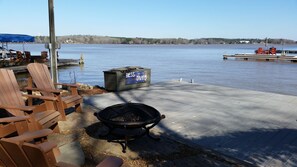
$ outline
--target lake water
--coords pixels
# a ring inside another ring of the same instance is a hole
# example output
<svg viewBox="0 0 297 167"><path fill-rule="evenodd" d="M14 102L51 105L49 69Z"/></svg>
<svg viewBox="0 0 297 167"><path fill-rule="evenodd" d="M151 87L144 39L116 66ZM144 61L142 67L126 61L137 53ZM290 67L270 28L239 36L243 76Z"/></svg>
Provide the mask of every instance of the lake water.
<svg viewBox="0 0 297 167"><path fill-rule="evenodd" d="M225 60L221 59L223 54L252 53L259 47L265 47L262 45L108 45L74 44L63 44L59 52L60 58L64 58L79 59L81 54L83 54L85 62L84 66L73 66L59 69L59 81L69 83L75 81L92 85L104 86L104 76L103 71L113 68L128 66L140 66L150 68L152 72L151 77L153 83L172 80L179 80L181 77L183 81L190 82L191 78L196 83L217 85L238 88L293 95L297 95L297 63L279 62L263 62L249 61ZM36 53L40 54L40 51L45 50L44 45L38 44L26 44L24 49L30 50L32 54ZM282 49L297 50L297 45L280 46L274 45L278 49ZM22 50L22 45L9 45L10 48Z"/></svg>

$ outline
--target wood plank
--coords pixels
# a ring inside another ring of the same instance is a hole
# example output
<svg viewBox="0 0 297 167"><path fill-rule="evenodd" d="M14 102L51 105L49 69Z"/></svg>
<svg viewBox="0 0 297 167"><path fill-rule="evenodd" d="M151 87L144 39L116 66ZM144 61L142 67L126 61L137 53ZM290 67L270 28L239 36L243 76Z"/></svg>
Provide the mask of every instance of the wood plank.
<svg viewBox="0 0 297 167"><path fill-rule="evenodd" d="M70 96L62 97L63 102L67 104L73 102L74 104L70 106L76 105L75 104L83 102L82 101L82 97L78 95L79 96Z"/></svg>
<svg viewBox="0 0 297 167"><path fill-rule="evenodd" d="M48 117L45 117L39 121L41 125L45 128L50 128L50 127L58 122L60 114L58 113L60 112L54 112L56 113L51 113L53 114L46 116Z"/></svg>
<svg viewBox="0 0 297 167"><path fill-rule="evenodd" d="M0 143L0 153L1 161L0 166L15 167L16 167L16 165L13 161L13 160L2 146Z"/></svg>

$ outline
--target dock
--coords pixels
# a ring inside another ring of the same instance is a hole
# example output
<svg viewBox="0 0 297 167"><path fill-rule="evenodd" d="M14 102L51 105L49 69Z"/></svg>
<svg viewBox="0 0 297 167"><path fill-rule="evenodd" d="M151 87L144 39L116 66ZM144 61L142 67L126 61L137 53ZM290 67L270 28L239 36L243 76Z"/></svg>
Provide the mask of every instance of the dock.
<svg viewBox="0 0 297 167"><path fill-rule="evenodd" d="M297 55L295 56L289 56L281 54L236 54L232 55L223 55L223 59L226 60L230 58L232 58L238 60L244 60L263 61L278 61L293 62L297 62Z"/></svg>
<svg viewBox="0 0 297 167"><path fill-rule="evenodd" d="M75 65L79 65L79 60L77 59L59 59L58 63L58 67L71 66ZM27 64L23 65L13 66L5 67L1 67L4 68L13 70L15 74L27 73L28 72L27 69ZM50 66L50 61L48 61L44 63L48 65L49 68Z"/></svg>
<svg viewBox="0 0 297 167"><path fill-rule="evenodd" d="M284 53L293 54L297 54L297 51L295 50L276 50L276 53Z"/></svg>

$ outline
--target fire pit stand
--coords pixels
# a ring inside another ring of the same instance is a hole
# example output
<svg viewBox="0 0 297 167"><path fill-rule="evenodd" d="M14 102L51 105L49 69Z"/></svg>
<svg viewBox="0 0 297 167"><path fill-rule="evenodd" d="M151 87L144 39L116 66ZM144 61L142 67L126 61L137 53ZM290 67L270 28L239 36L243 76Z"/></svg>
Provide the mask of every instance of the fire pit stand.
<svg viewBox="0 0 297 167"><path fill-rule="evenodd" d="M151 138L155 140L159 140L159 138L153 137L149 132L151 128L152 128L160 122L160 120L165 118L165 115L161 115L158 110L150 106L140 103L123 103L121 104L117 104L106 108L98 112L94 113L94 114L104 125L108 127L108 133L104 135L107 139L108 142L116 142L121 144L124 153L126 152L127 142L136 138L146 135Z"/></svg>

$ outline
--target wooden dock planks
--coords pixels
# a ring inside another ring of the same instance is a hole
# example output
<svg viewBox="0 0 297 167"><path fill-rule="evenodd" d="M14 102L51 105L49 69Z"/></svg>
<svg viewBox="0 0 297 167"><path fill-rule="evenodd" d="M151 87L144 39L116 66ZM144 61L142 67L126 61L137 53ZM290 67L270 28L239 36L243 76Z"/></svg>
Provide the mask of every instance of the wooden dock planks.
<svg viewBox="0 0 297 167"><path fill-rule="evenodd" d="M295 56L289 56L277 54L274 55L270 54L236 54L232 55L223 55L223 59L226 60L230 58L232 58L242 60L246 60L263 61L284 61L293 62L297 62L297 55Z"/></svg>

